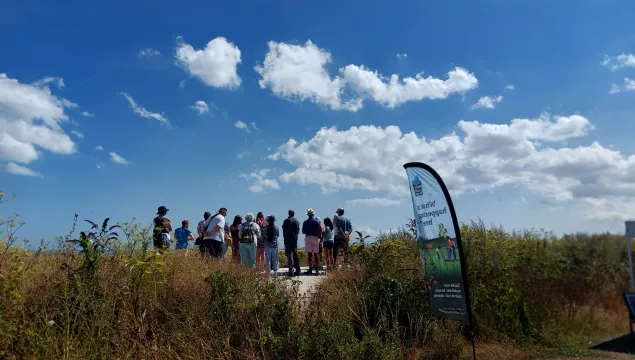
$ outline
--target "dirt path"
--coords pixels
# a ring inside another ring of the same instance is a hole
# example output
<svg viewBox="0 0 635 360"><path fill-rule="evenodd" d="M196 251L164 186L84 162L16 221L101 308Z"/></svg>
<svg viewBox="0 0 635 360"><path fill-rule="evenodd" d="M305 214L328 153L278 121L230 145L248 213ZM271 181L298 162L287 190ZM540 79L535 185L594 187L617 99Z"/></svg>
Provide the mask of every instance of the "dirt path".
<svg viewBox="0 0 635 360"><path fill-rule="evenodd" d="M299 281L298 293L300 297L304 299L308 298L312 296L318 284L323 281L326 276L323 272L319 276L311 275L302 275L295 277L286 279L290 285L292 281ZM279 270L279 276L286 278L288 273L288 269L284 268ZM300 269L302 273L308 270L308 267L304 267Z"/></svg>

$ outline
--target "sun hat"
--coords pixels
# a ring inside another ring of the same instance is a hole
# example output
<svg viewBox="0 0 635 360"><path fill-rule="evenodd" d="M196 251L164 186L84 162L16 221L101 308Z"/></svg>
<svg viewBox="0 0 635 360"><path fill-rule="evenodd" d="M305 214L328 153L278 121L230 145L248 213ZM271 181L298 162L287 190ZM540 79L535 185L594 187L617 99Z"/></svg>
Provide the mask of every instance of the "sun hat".
<svg viewBox="0 0 635 360"><path fill-rule="evenodd" d="M168 212L170 210L164 206L160 206L158 209L157 214L164 214Z"/></svg>
<svg viewBox="0 0 635 360"><path fill-rule="evenodd" d="M314 215L314 210L311 208L310 207L307 211L307 215Z"/></svg>

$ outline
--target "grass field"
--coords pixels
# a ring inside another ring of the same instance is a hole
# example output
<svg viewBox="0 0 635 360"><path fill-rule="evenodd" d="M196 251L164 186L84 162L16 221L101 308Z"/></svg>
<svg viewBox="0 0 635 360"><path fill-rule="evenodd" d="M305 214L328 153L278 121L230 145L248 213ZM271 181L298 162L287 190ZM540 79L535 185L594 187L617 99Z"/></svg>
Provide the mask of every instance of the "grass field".
<svg viewBox="0 0 635 360"><path fill-rule="evenodd" d="M375 243L356 245L350 267L329 274L319 285L314 296L304 303L293 286L230 262L207 262L194 252L169 251L165 253L153 251L148 229L138 224L126 223L114 229L108 224L99 224L93 235L74 235L75 242L60 241L53 253L45 246L32 252L17 245L16 225L8 224L0 251L0 358L60 359L190 359L209 358L232 359L461 359L470 357L469 338L457 322L437 319L429 313L427 279L421 271L417 240L408 230L381 235ZM624 236L575 234L559 238L535 232L511 233L474 223L461 227L462 239L469 241L466 254L478 349L485 358L495 353L515 354L527 359L540 354L585 355L588 344L625 331L629 323L620 294L627 289Z"/></svg>

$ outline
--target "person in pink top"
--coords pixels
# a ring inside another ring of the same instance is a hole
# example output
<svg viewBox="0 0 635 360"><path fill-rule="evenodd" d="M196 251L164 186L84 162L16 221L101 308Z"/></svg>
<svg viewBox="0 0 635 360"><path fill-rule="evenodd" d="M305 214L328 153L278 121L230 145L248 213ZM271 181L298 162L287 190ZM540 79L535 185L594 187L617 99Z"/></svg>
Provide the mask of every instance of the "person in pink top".
<svg viewBox="0 0 635 360"><path fill-rule="evenodd" d="M256 259L257 269L264 270L265 260L265 245L262 239L262 234L258 234L256 254ZM262 232L268 224L266 220L263 212L258 212L256 219L256 223L260 228Z"/></svg>

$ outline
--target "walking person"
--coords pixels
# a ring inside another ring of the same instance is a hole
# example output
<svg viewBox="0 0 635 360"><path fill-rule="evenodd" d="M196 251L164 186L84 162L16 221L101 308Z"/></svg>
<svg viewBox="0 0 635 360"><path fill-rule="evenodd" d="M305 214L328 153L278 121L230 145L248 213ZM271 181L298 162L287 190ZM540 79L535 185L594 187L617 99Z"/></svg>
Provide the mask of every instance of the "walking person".
<svg viewBox="0 0 635 360"><path fill-rule="evenodd" d="M448 239L448 260L451 260L451 255L452 255L454 260L456 260L456 256L455 243L452 239Z"/></svg>
<svg viewBox="0 0 635 360"><path fill-rule="evenodd" d="M189 220L182 220L182 227L175 230L174 234L177 241L175 249L188 249L189 241L194 240L194 237L192 233L189 229Z"/></svg>
<svg viewBox="0 0 635 360"><path fill-rule="evenodd" d="M203 239L205 232L205 224L211 216L211 214L209 211L205 211L203 216L204 220L203 220L198 223L197 228L198 237L195 242L195 245L198 245L200 250L201 256L204 256L205 249L203 243Z"/></svg>
<svg viewBox="0 0 635 360"><path fill-rule="evenodd" d="M204 225L204 234L203 239L204 255L214 259L219 259L222 254L223 245L225 240L225 217L227 213L227 208L221 208L217 213L209 218Z"/></svg>
<svg viewBox="0 0 635 360"><path fill-rule="evenodd" d="M285 253L288 265L288 276L300 276L300 265L298 255L298 238L300 231L300 226L299 222L295 217L295 211L291 209L288 212L288 218L284 220L282 227L283 231L283 238L285 249Z"/></svg>
<svg viewBox="0 0 635 360"><path fill-rule="evenodd" d="M353 230L350 220L344 216L344 209L339 207L336 211L336 214L333 219L334 231L334 247L333 251L334 255L334 263L337 264L337 258L339 254L339 250L342 249L344 252L344 261L348 263L348 256L350 236Z"/></svg>
<svg viewBox="0 0 635 360"><path fill-rule="evenodd" d="M315 275L319 275L319 242L320 226L318 221L314 216L314 210L310 207L307 211L308 219L304 221L302 228L302 232L305 236L305 250L308 252L309 268L305 274L312 275L315 269Z"/></svg>
<svg viewBox="0 0 635 360"><path fill-rule="evenodd" d="M257 248L256 255L256 259L257 269L262 270L264 269L265 255L265 247L262 241L262 232L258 236ZM267 226L267 222L265 219L263 212L258 212L256 218L256 223L262 231Z"/></svg>
<svg viewBox="0 0 635 360"><path fill-rule="evenodd" d="M235 264L240 262L240 255L239 251L240 239L239 234L240 226L242 223L242 218L240 215L236 215L230 228L230 233L232 240L232 260Z"/></svg>
<svg viewBox="0 0 635 360"><path fill-rule="evenodd" d="M323 243L323 247L326 255L327 270L333 269L334 265L333 250L334 246L333 235L333 224L330 218L326 217L324 220Z"/></svg>
<svg viewBox="0 0 635 360"><path fill-rule="evenodd" d="M249 213L245 217L245 221L240 225L239 232L240 246L239 244L240 257L241 263L251 268L256 268L256 246L258 239L261 234L261 229L255 221L253 214Z"/></svg>
<svg viewBox="0 0 635 360"><path fill-rule="evenodd" d="M168 209L164 206L159 206L157 213L158 216L153 219L153 242L154 248L160 250L164 250L168 249L171 241L170 237L170 233L173 231L171 221L167 216Z"/></svg>
<svg viewBox="0 0 635 360"><path fill-rule="evenodd" d="M266 220L268 225L262 230L263 237L263 241L265 248L265 268L268 273L272 273L272 275L276 275L278 271L279 254L278 245L279 230L275 223L276 219L274 215L269 215Z"/></svg>

